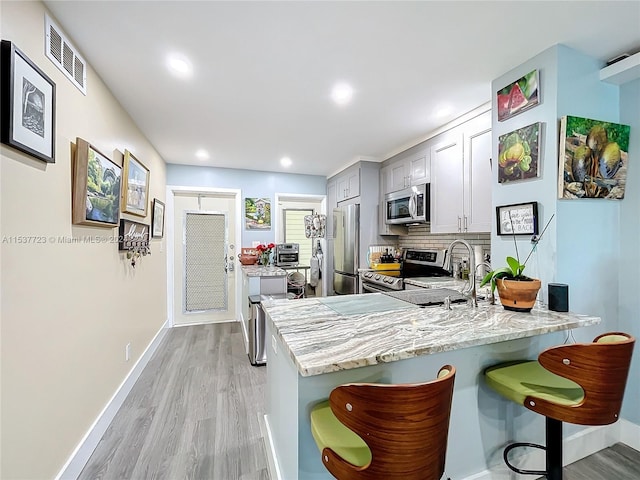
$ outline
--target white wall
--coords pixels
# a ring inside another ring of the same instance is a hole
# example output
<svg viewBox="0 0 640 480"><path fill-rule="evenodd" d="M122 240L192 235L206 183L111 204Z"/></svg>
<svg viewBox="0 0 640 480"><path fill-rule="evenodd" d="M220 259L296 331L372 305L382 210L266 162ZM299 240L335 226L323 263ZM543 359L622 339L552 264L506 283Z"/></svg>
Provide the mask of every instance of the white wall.
<svg viewBox="0 0 640 480"><path fill-rule="evenodd" d="M619 329L634 335L637 341L628 381L622 417L640 426L640 409L637 402L640 397L640 341L640 250L639 246L640 230L640 153L640 79L624 85L620 89L620 122L631 126L631 136L629 148L630 159L625 197L620 206L620 256L617 262L611 265L611 269L618 272L619 284L618 303Z"/></svg>
<svg viewBox="0 0 640 480"><path fill-rule="evenodd" d="M150 198L164 199L165 163L90 67L87 72L87 97L78 91L44 54L44 27L45 9L40 2L2 2L1 38L12 41L56 83L56 163L48 165L3 145L0 149L1 163L1 238L20 236L41 236L47 239L43 244L1 243L1 387L2 462L0 477L8 479L35 479L54 478L151 340L166 320L166 262L163 240L152 240L152 255L142 258L134 270L118 250L116 243L89 243L81 240L84 236L117 237L117 230L71 225L71 144L78 136L85 139L109 157L127 148L150 169ZM131 360L125 362L125 345L131 342ZM75 238L78 243L63 243L57 237ZM128 217L147 223L151 222L150 212L146 218Z"/></svg>

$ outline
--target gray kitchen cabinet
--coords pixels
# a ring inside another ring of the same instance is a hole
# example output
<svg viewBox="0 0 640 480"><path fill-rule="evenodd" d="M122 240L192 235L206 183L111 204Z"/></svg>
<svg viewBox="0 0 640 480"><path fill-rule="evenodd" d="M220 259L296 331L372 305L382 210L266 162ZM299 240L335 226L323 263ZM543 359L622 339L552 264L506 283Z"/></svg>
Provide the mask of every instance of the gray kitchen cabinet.
<svg viewBox="0 0 640 480"><path fill-rule="evenodd" d="M448 233L489 232L491 224L491 123L490 112L486 112L451 130L434 137L431 149L431 233Z"/></svg>
<svg viewBox="0 0 640 480"><path fill-rule="evenodd" d="M337 176L336 181L336 197L338 202L357 197L360 195L360 168L357 164L348 168L342 173Z"/></svg>

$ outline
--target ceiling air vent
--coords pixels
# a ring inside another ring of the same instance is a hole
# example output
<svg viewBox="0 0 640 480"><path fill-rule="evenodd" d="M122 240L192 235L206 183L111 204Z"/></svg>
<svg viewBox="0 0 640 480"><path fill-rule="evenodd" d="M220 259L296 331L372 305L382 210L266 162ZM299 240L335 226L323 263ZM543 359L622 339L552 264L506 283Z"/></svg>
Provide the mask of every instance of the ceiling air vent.
<svg viewBox="0 0 640 480"><path fill-rule="evenodd" d="M69 41L61 30L52 20L48 15L45 15L45 21L46 55L85 96L86 94L86 63L77 50Z"/></svg>

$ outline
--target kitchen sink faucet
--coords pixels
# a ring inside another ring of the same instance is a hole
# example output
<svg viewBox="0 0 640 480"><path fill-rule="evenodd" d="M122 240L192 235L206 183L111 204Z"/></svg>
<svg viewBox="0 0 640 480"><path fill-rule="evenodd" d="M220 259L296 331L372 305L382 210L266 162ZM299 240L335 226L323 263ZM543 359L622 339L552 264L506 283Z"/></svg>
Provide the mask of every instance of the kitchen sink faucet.
<svg viewBox="0 0 640 480"><path fill-rule="evenodd" d="M473 308L478 306L477 301L475 276L476 264L474 251L470 244L466 241L461 239L456 239L448 246L445 269L451 272L452 268L452 255L453 249L458 243L464 246L468 249L470 263L469 268L469 279L470 287L468 291L464 291L460 292L471 299Z"/></svg>

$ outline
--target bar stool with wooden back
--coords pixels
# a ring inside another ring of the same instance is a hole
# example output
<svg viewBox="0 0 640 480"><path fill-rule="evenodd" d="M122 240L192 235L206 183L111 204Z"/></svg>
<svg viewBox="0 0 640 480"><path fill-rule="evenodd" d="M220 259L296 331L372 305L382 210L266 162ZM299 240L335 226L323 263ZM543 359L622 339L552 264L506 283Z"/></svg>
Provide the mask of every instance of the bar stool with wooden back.
<svg viewBox="0 0 640 480"><path fill-rule="evenodd" d="M596 337L592 343L566 344L549 348L539 355L538 360L505 363L492 366L485 370L485 380L490 387L506 398L546 417L546 446L519 442L508 445L504 451L504 461L511 470L522 474L545 475L548 480L562 480L562 422L583 425L605 425L614 423L618 420L623 398L635 340L631 335L612 331ZM508 454L512 449L521 446L541 448L546 451L546 470L542 471L518 469L509 462Z"/></svg>
<svg viewBox="0 0 640 480"><path fill-rule="evenodd" d="M410 384L384 384L356 383L341 385L332 390L328 401L316 405L310 413L312 434L321 453L323 464L330 473L339 480L439 480L444 472L451 406L456 368L448 365L440 369L436 379L430 382Z"/></svg>

